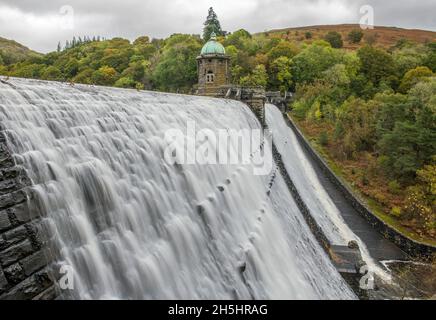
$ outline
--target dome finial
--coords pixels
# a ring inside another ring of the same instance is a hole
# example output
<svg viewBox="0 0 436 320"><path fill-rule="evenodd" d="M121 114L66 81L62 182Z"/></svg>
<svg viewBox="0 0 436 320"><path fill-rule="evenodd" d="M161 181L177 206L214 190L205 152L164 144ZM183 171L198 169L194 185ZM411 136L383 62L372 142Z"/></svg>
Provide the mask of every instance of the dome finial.
<svg viewBox="0 0 436 320"><path fill-rule="evenodd" d="M215 40L216 42L217 38L216 33L213 31L210 36L210 40Z"/></svg>

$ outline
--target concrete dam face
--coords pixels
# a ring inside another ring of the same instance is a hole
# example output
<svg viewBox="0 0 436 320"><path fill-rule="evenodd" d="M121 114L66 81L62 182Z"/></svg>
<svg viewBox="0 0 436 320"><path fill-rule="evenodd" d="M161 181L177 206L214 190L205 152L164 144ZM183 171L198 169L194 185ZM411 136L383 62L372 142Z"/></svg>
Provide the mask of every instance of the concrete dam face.
<svg viewBox="0 0 436 320"><path fill-rule="evenodd" d="M251 163L218 164L170 163L165 160L166 134L170 129L185 132L190 124L195 123L196 129L207 129L212 134L220 131L261 129L260 124L247 106L237 101L130 90L19 79L0 83L0 118L2 133L2 187L0 219L0 298L131 299L351 299L357 298L338 272L311 232L279 172L273 167L267 174L255 174ZM335 219L321 218L333 241L340 241L343 235L334 232ZM262 149L266 156L271 153L270 141L266 138ZM238 147L229 142L228 155L240 153ZM270 127L274 125L274 112L268 118ZM312 206L329 207L312 200ZM69 280L66 288L62 278L67 275ZM307 198L311 196L310 190L305 190ZM187 141L196 144L211 142ZM301 188L306 188L301 176Z"/></svg>

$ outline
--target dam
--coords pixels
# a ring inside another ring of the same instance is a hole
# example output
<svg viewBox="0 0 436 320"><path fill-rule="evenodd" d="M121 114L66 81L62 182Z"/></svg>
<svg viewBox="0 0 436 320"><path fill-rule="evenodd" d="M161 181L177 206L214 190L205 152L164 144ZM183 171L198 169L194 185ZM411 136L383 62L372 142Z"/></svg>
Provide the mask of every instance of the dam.
<svg viewBox="0 0 436 320"><path fill-rule="evenodd" d="M310 229L300 209L275 164L269 173L262 175L253 174L253 164L169 164L164 158L167 131L177 129L185 131L190 121L213 132L221 130L259 130L263 127L248 106L238 101L213 98L13 78L0 83L0 118L3 148L13 161L5 156L1 165L9 164L10 169L2 169L2 177L13 169L22 173L19 182L2 183L1 219L0 231L3 237L0 248L0 299L19 298L102 299L357 299L356 295L340 274ZM370 268L379 269L378 260L353 229L348 226L334 201L322 186L309 162L304 156L295 138L290 139L279 110L272 105L266 105L266 121L289 175L294 181L311 213L331 243L345 246L351 239L357 242ZM265 157L272 157L271 140L265 139L261 149ZM57 281L69 271L70 286L66 289ZM233 140L228 150L229 155L240 152ZM394 246L388 251L400 256L403 252ZM8 196L15 200L18 191L23 200L10 202Z"/></svg>

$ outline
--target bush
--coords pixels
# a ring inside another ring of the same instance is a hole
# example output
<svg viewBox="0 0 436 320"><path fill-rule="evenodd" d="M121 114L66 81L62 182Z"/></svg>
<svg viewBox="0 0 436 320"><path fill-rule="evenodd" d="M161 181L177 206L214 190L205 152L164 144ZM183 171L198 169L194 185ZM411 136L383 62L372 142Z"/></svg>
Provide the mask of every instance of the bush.
<svg viewBox="0 0 436 320"><path fill-rule="evenodd" d="M331 31L327 33L325 37L325 40L330 43L330 45L334 48L342 48L343 46L343 42L341 34L338 34L340 33L333 31Z"/></svg>
<svg viewBox="0 0 436 320"><path fill-rule="evenodd" d="M116 81L114 85L115 87L126 88L133 88L135 85L135 81L129 77L122 77Z"/></svg>
<svg viewBox="0 0 436 320"><path fill-rule="evenodd" d="M401 213L401 208L396 206L395 206L391 209L390 214L393 216L397 218L399 218L400 217L402 212Z"/></svg>
<svg viewBox="0 0 436 320"><path fill-rule="evenodd" d="M363 32L361 30L357 29L353 30L348 34L348 41L351 43L355 44L360 43L360 42L363 37Z"/></svg>
<svg viewBox="0 0 436 320"><path fill-rule="evenodd" d="M401 193L401 187L399 183L395 180L393 180L388 183L388 188L391 193L397 195Z"/></svg>
<svg viewBox="0 0 436 320"><path fill-rule="evenodd" d="M307 39L311 39L313 36L311 32L306 32L305 35L306 40Z"/></svg>
<svg viewBox="0 0 436 320"><path fill-rule="evenodd" d="M329 140L327 132L323 131L324 132L321 132L318 138L318 143L322 145L323 146L329 145L328 144Z"/></svg>

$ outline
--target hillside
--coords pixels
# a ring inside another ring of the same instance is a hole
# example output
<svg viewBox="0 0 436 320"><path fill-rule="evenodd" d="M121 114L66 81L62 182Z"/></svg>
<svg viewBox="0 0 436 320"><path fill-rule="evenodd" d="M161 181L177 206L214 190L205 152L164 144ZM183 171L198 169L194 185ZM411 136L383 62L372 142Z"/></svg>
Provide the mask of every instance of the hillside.
<svg viewBox="0 0 436 320"><path fill-rule="evenodd" d="M7 65L22 61L34 55L40 55L39 53L35 52L15 41L7 39L0 37L0 64L3 64Z"/></svg>
<svg viewBox="0 0 436 320"><path fill-rule="evenodd" d="M348 33L353 30L357 29L361 30L359 24L342 24L340 25L324 25L299 27L280 29L268 31L260 34L266 35L269 37L278 37L292 41L302 42L303 41L310 43L314 40L322 39L329 31L335 31L340 33L344 42L344 48L349 49L357 49L369 41L375 41L375 44L384 48L388 48L394 46L399 40L404 39L417 43L428 43L436 40L436 32L424 30L408 29L393 27L377 26L373 29L363 30L364 36L362 40L359 44L350 44L347 40ZM307 40L305 36L307 32L311 32L312 38Z"/></svg>

